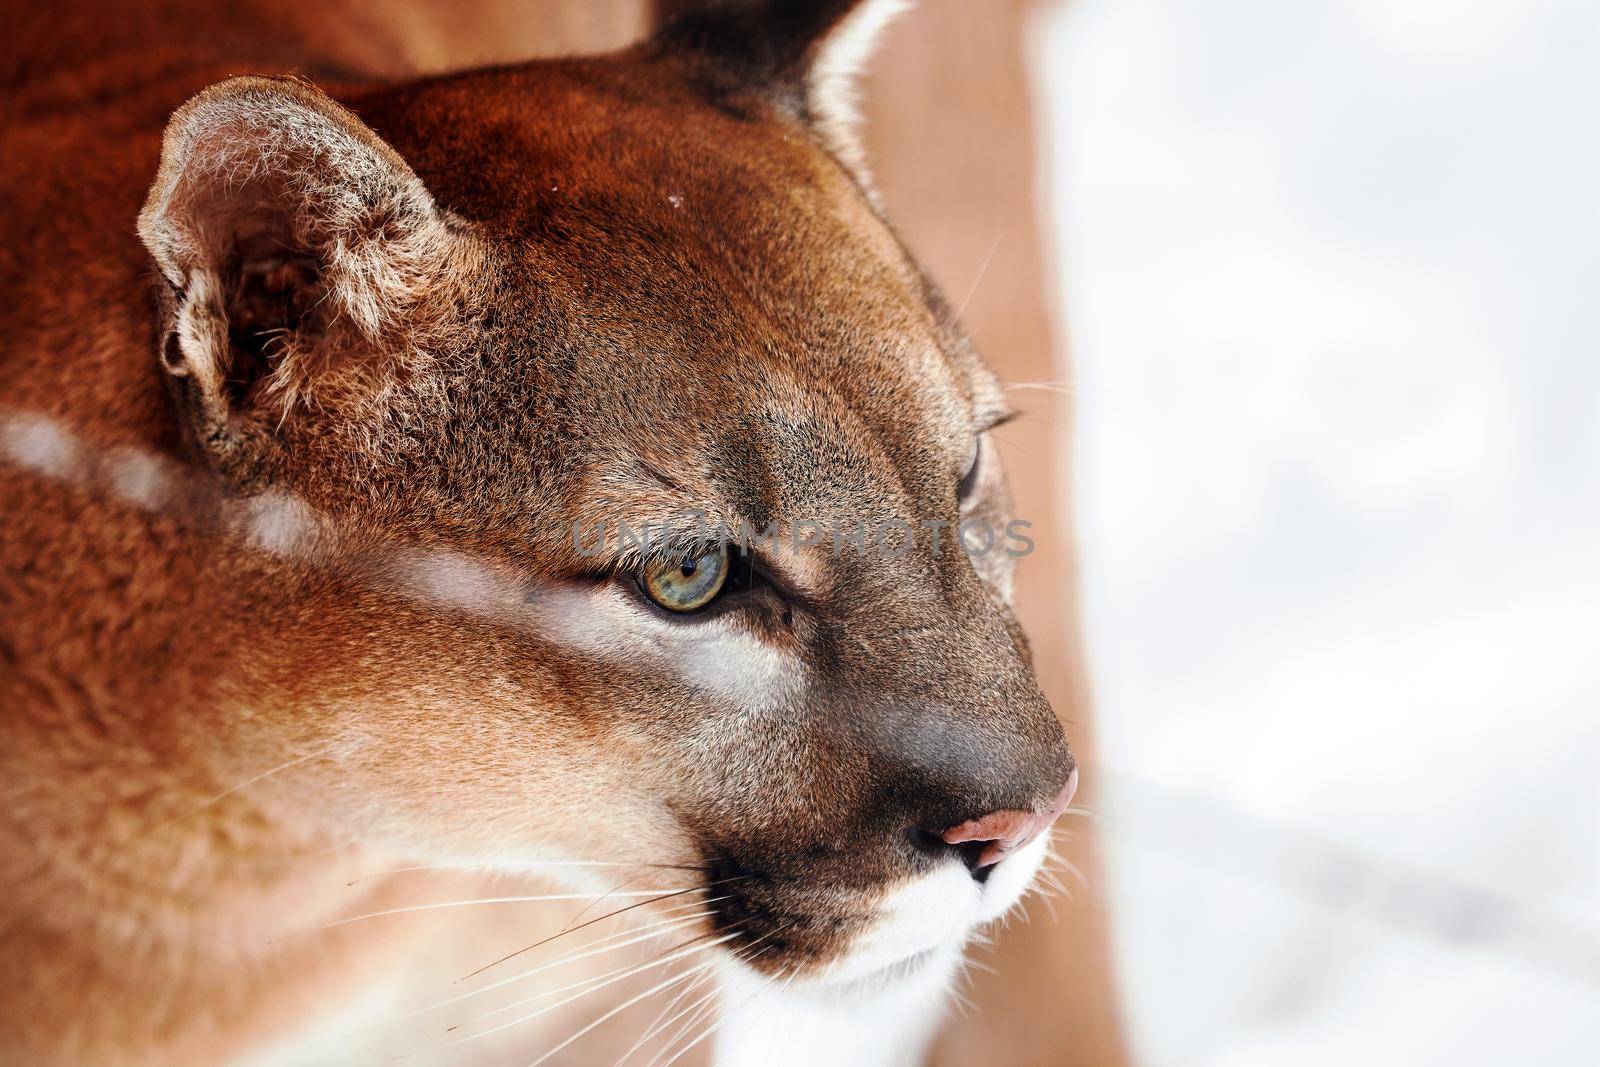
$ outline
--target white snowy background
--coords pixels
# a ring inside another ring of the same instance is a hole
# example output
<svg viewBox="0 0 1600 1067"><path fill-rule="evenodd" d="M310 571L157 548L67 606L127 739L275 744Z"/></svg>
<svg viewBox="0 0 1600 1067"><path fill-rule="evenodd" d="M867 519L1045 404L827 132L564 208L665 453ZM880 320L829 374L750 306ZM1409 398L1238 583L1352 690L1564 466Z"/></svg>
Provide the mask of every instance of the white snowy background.
<svg viewBox="0 0 1600 1067"><path fill-rule="evenodd" d="M1600 1064L1600 284L1600 3L1591 0L1077 0L1047 12L1033 36L1079 420L1075 459L1088 637L1103 753L1116 941L1132 1037L1143 1064L1239 1067Z"/></svg>

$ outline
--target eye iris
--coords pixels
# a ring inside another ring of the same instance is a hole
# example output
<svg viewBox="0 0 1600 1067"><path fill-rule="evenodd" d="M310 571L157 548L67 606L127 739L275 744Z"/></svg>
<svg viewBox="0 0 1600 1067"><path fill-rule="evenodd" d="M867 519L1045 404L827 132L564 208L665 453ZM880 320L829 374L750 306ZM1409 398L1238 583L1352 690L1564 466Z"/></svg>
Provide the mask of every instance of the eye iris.
<svg viewBox="0 0 1600 1067"><path fill-rule="evenodd" d="M640 574L640 584L651 600L665 609L677 612L692 612L708 605L722 589L730 573L730 558L727 546L719 546L684 561L646 564Z"/></svg>

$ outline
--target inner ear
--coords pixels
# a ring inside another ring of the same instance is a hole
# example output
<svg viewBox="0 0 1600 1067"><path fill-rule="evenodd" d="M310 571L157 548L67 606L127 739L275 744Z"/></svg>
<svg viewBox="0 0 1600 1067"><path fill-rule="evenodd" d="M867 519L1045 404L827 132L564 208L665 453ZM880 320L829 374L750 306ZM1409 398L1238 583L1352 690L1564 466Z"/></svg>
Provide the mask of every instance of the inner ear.
<svg viewBox="0 0 1600 1067"><path fill-rule="evenodd" d="M257 219L234 239L222 259L223 311L227 324L228 353L222 381L230 406L238 410L248 406L256 389L270 373L291 342L315 346L322 332L316 318L324 299L321 264L315 254L287 245L282 238L284 231L275 219Z"/></svg>
<svg viewBox="0 0 1600 1067"><path fill-rule="evenodd" d="M262 403L269 392L286 415L297 399L325 385L329 392L374 386L402 370L413 369L426 316L447 314L450 267L461 240L445 224L426 189L398 154L348 111L308 84L290 79L238 78L207 89L176 112L166 131L160 170L139 219L140 234L168 285L163 305L166 332L174 341L163 350L162 362L172 374L193 379L183 395L199 397L205 423L213 428Z"/></svg>

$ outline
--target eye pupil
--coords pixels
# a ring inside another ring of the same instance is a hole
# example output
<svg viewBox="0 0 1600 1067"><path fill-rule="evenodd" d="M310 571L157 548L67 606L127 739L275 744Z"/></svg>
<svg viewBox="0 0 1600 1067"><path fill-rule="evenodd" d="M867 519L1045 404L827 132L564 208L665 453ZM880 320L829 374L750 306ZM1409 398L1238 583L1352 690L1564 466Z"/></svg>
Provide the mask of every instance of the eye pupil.
<svg viewBox="0 0 1600 1067"><path fill-rule="evenodd" d="M730 551L726 545L719 545L698 552L690 558L650 562L642 566L637 573L637 583L642 592L659 607L677 613L689 613L701 610L717 599L727 585L732 569Z"/></svg>

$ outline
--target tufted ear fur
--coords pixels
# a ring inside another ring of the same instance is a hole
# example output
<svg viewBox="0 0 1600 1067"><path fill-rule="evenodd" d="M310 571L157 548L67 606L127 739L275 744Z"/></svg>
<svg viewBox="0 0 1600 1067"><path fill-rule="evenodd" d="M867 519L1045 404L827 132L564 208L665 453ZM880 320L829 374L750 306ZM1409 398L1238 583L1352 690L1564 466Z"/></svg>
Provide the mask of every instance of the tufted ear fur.
<svg viewBox="0 0 1600 1067"><path fill-rule="evenodd" d="M244 77L211 86L176 111L166 130L159 172L139 218L139 233L166 283L163 363L201 410L192 414L211 436L238 417L272 408L279 419L302 397L370 391L424 359L429 316L438 317L461 244L421 182L399 155L349 112L312 86L292 79Z"/></svg>
<svg viewBox="0 0 1600 1067"><path fill-rule="evenodd" d="M662 28L656 39L664 47L702 63L713 90L758 90L816 130L830 150L859 176L862 171L862 150L857 135L856 82L881 33L894 18L911 5L911 0L715 0L689 9Z"/></svg>

